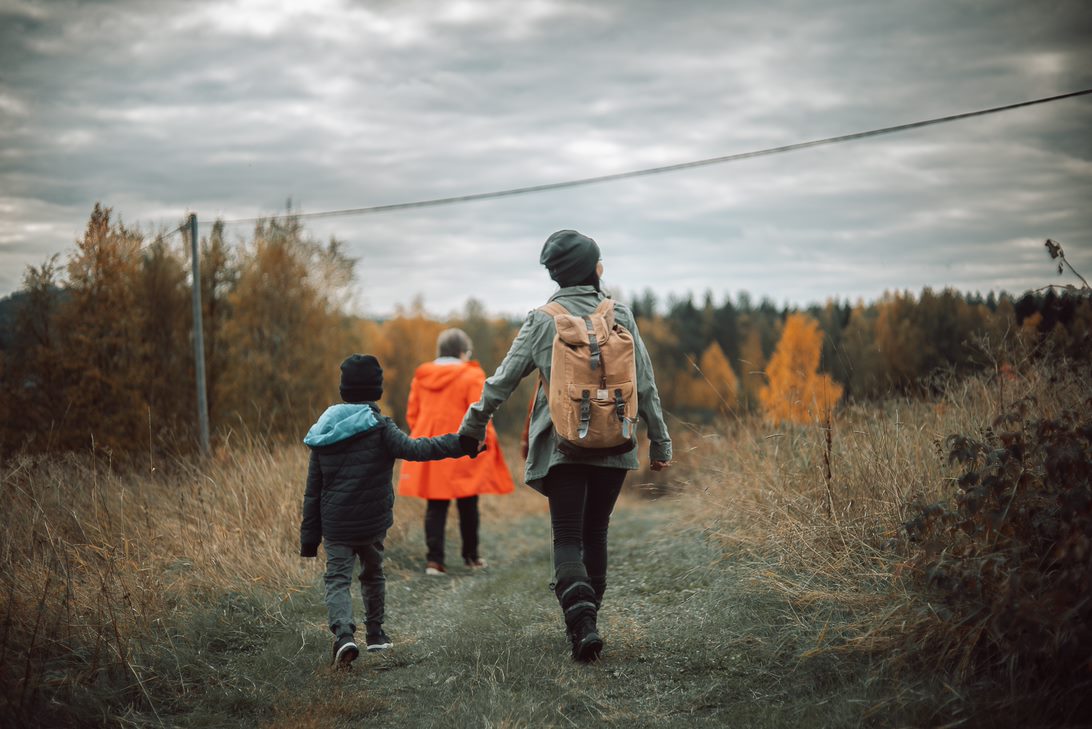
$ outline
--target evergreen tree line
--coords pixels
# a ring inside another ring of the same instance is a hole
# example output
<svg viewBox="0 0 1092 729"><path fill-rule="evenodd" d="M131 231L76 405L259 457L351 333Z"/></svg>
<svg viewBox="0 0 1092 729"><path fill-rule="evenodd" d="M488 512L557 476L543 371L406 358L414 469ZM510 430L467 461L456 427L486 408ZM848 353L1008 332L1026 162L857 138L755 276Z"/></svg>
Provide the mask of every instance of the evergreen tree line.
<svg viewBox="0 0 1092 729"><path fill-rule="evenodd" d="M867 304L830 303L798 312L764 301L754 304L745 293L716 303L710 293L698 307L690 296L659 304L649 292L631 301L655 367L665 408L682 418L705 419L760 410L773 420L804 420L825 415L839 400L927 394L938 371L959 374L987 367L1012 366L1005 359L1018 342L1031 352L1044 346L1076 356L1087 356L1092 313L1087 297L1036 292L1019 298L925 291L918 296L900 292ZM96 204L85 231L63 268L56 257L27 271L22 289L0 305L0 454L100 450L122 460L150 453L185 453L197 447L189 241L155 240L113 218L111 210ZM297 218L290 216L259 222L248 239L229 245L219 224L202 238L200 279L210 422L218 448L248 436L299 438L323 407L338 400L338 364L350 352L373 352L385 368L384 411L402 422L411 377L417 365L434 357L436 336L446 326L460 326L474 339L474 357L491 373L503 357L521 322L491 316L472 298L463 311L441 322L428 316L419 300L382 322L347 315L356 265L335 238L323 243L311 237ZM512 438L522 428L524 408L512 405L497 415L498 430ZM528 402L534 382L528 377L513 402Z"/></svg>
<svg viewBox="0 0 1092 729"><path fill-rule="evenodd" d="M926 287L919 295L908 292L889 293L871 303L829 302L799 310L778 307L766 298L756 305L746 293L717 304L710 292L699 307L691 297L670 299L661 307L650 292L630 300L655 366L662 398L682 416L704 419L719 410L740 413L762 410L773 420L803 420L803 416L788 416L792 404L772 402L775 394L812 400L801 388L823 388L837 400L873 401L894 395L917 397L935 393L945 378L958 377L987 368L1007 369L1046 353L1073 359L1087 359L1092 351L1092 302L1086 292L1058 293L1052 288L1024 294L1017 299L1005 293L965 294L949 289L937 292ZM784 381L792 376L800 381L791 387Z"/></svg>

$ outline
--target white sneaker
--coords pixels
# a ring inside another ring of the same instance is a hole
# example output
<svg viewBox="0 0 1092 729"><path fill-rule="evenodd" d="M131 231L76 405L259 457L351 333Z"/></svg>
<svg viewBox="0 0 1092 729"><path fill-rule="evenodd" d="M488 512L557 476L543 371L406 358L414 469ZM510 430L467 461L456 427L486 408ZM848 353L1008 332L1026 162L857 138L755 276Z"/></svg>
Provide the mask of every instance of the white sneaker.
<svg viewBox="0 0 1092 729"><path fill-rule="evenodd" d="M429 576L447 576L447 572L444 566L438 562L428 562L424 573Z"/></svg>

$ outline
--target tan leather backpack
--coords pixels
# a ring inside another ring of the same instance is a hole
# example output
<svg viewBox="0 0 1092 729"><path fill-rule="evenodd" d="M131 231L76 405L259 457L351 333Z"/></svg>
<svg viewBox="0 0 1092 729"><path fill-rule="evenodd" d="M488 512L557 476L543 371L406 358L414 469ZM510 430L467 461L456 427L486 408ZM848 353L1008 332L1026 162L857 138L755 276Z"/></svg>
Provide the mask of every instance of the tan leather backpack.
<svg viewBox="0 0 1092 729"><path fill-rule="evenodd" d="M555 300L538 309L555 318L556 334L553 341L548 399L550 414L558 439L558 448L567 455L580 456L610 455L628 452L635 447L638 406L634 342L631 333L615 321L614 301L606 299L588 316L574 316Z"/></svg>

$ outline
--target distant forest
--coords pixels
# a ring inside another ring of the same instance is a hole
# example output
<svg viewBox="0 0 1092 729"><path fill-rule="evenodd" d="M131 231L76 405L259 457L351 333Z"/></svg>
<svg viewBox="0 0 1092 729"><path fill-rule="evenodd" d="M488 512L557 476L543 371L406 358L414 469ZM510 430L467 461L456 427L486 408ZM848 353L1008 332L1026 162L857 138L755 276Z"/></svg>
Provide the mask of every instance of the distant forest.
<svg viewBox="0 0 1092 729"><path fill-rule="evenodd" d="M660 302L648 292L627 302L638 316L640 332L652 357L665 408L673 417L700 422L758 412L772 421L826 418L842 403L928 395L945 378L986 370L1004 376L1043 356L1087 359L1092 348L1092 304L1086 292L1045 289L1020 296L966 294L951 290L891 293L870 303L833 302L796 311L749 298L679 297ZM188 243L156 240L113 219L111 209L96 205L85 232L63 266L56 257L26 272L22 289L0 303L0 454L98 449L121 461L135 454L188 452L196 447L194 367ZM227 448L238 438L299 438L321 410L338 399L338 364L349 352L374 352L385 367L384 411L401 421L413 368L435 356L435 335L448 326L462 327L473 338L475 357L490 374L503 357L521 322L491 316L471 298L462 313L443 322L428 317L418 303L380 322L346 315L347 295L357 264L336 240L316 241L294 216L259 222L248 240L229 246L219 225L200 241L203 325L211 423L217 448ZM509 438L519 432L532 385L526 381L512 403L497 415L497 426Z"/></svg>

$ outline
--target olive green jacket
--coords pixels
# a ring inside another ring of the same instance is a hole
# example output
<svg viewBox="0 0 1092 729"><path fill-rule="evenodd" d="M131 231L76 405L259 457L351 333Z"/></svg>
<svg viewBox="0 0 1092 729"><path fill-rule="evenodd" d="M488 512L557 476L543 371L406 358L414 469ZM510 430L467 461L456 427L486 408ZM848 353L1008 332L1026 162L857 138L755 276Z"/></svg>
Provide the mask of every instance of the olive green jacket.
<svg viewBox="0 0 1092 729"><path fill-rule="evenodd" d="M529 313L505 357L493 375L486 380L481 399L469 408L458 432L484 441L487 423L498 408L510 396L522 379L538 369L545 381L549 383L553 340L556 333L553 317L536 309ZM557 449L547 401L547 387L539 387L530 420L528 456L525 467L525 482L542 492L542 480L552 466L561 463L581 463L634 470L639 466L636 450L619 455L578 458L566 456ZM647 427L651 460L669 461L672 454L671 442L664 420L651 362L630 309L623 304L615 302L615 320L633 335L637 374L638 414ZM591 313L605 297L592 286L583 285L559 289L549 300L558 302L574 315L583 316Z"/></svg>

